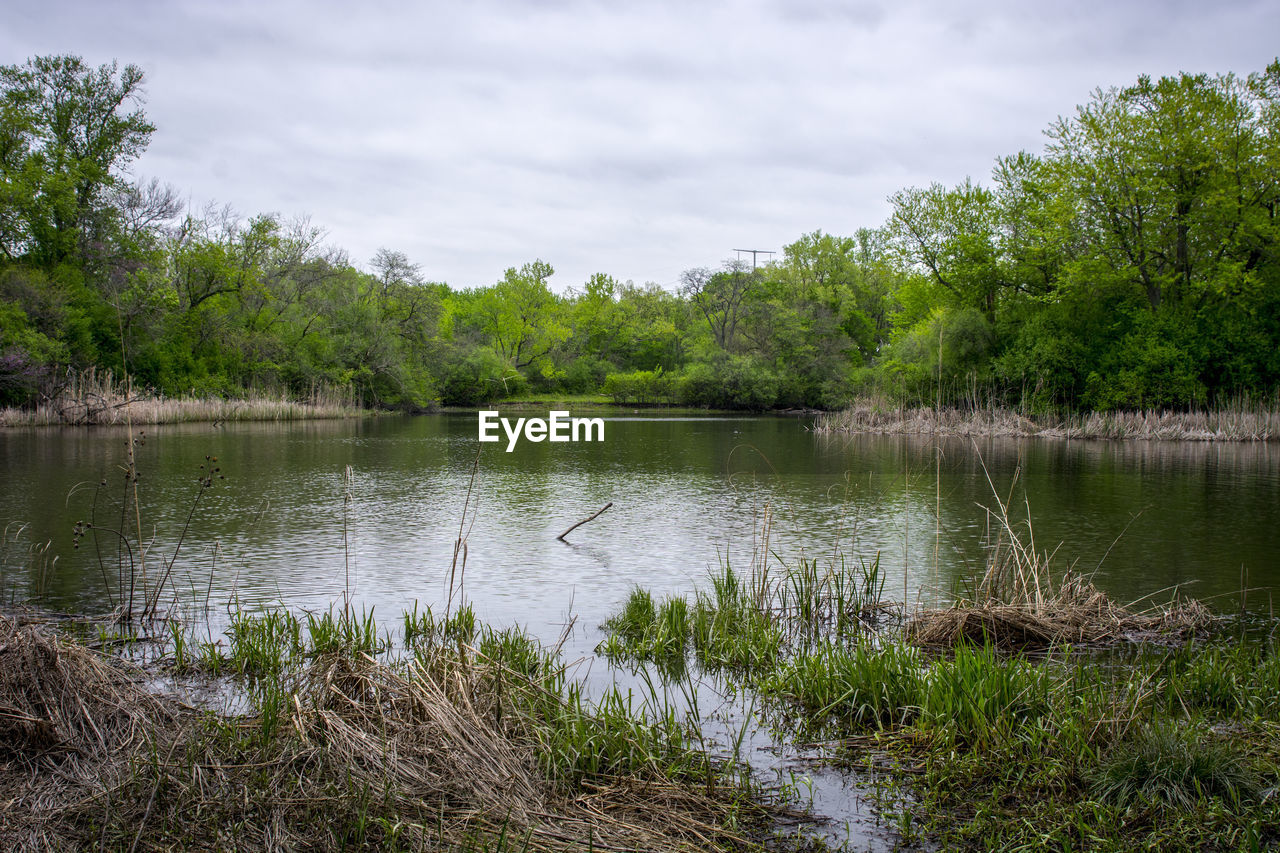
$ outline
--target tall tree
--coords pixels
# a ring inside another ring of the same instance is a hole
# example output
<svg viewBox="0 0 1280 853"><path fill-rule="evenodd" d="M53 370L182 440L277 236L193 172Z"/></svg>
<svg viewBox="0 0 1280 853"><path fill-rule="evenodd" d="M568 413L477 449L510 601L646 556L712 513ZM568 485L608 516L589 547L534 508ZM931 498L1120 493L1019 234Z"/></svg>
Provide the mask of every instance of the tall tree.
<svg viewBox="0 0 1280 853"><path fill-rule="evenodd" d="M903 260L912 267L925 271L938 284L951 293L960 306L976 308L984 312L989 319L994 317L998 292L1004 283L999 265L998 220L994 196L990 191L966 178L963 183L948 189L936 183L926 188L910 188L898 192L889 198L893 208L887 229Z"/></svg>
<svg viewBox="0 0 1280 853"><path fill-rule="evenodd" d="M527 368L548 355L569 337L569 330L560 317L558 301L546 282L555 271L550 264L537 260L517 268L509 268L501 281L479 293L476 308L479 326L497 355L517 370Z"/></svg>
<svg viewBox="0 0 1280 853"><path fill-rule="evenodd" d="M751 290L758 282L757 271L748 269L742 261L727 261L718 272L702 267L682 272L680 294L688 300L704 318L717 346L724 351L731 351L736 347L738 326L743 315L745 303Z"/></svg>
<svg viewBox="0 0 1280 853"><path fill-rule="evenodd" d="M72 55L30 58L24 65L0 66L0 186L0 250L10 257L25 257L48 270L71 258L102 247L117 226L116 210L110 203L111 191L125 184L123 170L144 151L155 128L141 111L144 74L138 66L112 63L92 68L79 57Z"/></svg>

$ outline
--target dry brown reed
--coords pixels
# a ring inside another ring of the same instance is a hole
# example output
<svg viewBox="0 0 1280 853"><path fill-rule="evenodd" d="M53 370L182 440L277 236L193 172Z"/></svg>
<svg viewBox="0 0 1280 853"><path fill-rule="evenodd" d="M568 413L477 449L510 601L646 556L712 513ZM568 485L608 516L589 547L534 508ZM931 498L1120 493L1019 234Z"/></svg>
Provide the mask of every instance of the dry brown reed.
<svg viewBox="0 0 1280 853"><path fill-rule="evenodd" d="M943 647L965 642L1005 649L1036 650L1062 645L1097 644L1141 637L1178 638L1205 627L1212 618L1205 605L1191 598L1167 606L1155 607L1136 612L1115 603L1084 577L1069 575L1053 587L1052 592L1038 600L960 602L949 608L925 610L910 620L906 627L906 637L921 645Z"/></svg>
<svg viewBox="0 0 1280 853"><path fill-rule="evenodd" d="M1247 402L1223 406L1210 411L1171 411L1107 412L1071 416L1064 418L1032 417L1004 408L971 409L967 408L896 407L881 399L867 399L858 402L843 411L823 416L814 427L820 433L869 433L903 435L937 435L983 437L1021 437L1036 436L1057 438L1204 441L1280 441L1280 409L1248 406Z"/></svg>
<svg viewBox="0 0 1280 853"><path fill-rule="evenodd" d="M82 371L69 370L55 391L37 403L34 408L0 408L0 426L95 425L149 424L260 420L286 420L349 417L361 413L359 402L350 390L316 386L304 400L291 399L284 395L253 394L242 399L224 399L213 397L170 397L136 388L130 377L118 382L111 372L92 369Z"/></svg>
<svg viewBox="0 0 1280 853"><path fill-rule="evenodd" d="M396 668L356 654L320 656L293 683L274 723L265 716L230 719L149 694L136 669L55 636L50 630L0 622L0 850L125 849L260 850L417 849L642 850L663 851L749 847L746 837L727 828L743 805L737 797L666 779L657 770L625 779L589 778L574 788L551 778L539 767L538 742L505 701L494 666L465 653L443 650L427 661Z"/></svg>
<svg viewBox="0 0 1280 853"><path fill-rule="evenodd" d="M1213 619L1208 608L1194 599L1182 599L1137 611L1118 604L1096 587L1088 577L1069 570L1059 573L1052 566L1055 553L1037 550L1030 521L1018 526L1011 522L1008 504L995 494L996 508L988 512L996 532L983 575L977 580L971 599L959 599L950 607L925 610L915 615L905 626L906 637L925 646L953 646L962 641L1008 649L1043 649L1062 644L1096 644L1146 636L1173 639L1204 628Z"/></svg>
<svg viewBox="0 0 1280 853"><path fill-rule="evenodd" d="M77 849L76 835L65 831L77 813L94 808L110 808L109 792L119 789L128 777L130 757L144 753L156 740L170 740L181 725L183 711L178 705L155 696L143 688L141 674L123 661L108 659L58 637L48 627L28 626L19 628L15 622L0 617L0 803L0 846L7 850Z"/></svg>
<svg viewBox="0 0 1280 853"><path fill-rule="evenodd" d="M144 743L149 733L172 722L174 716L169 706L140 687L141 675L123 662L102 658L81 646L58 638L47 628L33 625L20 628L14 622L0 618L0 752L8 761L19 755L60 756L83 760L100 758L120 749L133 749Z"/></svg>

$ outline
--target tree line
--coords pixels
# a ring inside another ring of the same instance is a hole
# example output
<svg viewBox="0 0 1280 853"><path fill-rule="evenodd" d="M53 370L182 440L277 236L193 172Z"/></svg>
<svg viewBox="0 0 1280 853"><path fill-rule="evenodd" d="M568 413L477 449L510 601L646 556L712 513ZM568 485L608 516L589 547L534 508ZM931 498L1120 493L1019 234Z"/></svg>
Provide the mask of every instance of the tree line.
<svg viewBox="0 0 1280 853"><path fill-rule="evenodd" d="M814 231L785 246L778 259L754 269L737 262L684 271L677 291L597 275L561 294L549 288L553 266L539 259L511 268L491 286L456 289L432 280L403 253L383 248L362 270L305 218L243 217L224 207L189 213L177 191L157 180L131 181L127 174L156 131L140 107L144 75L135 65L91 67L75 56L55 56L0 68L0 404L29 405L52 392L67 368L107 367L166 394L236 395L252 389L302 395L318 387L353 389L370 405L411 409L484 403L527 394L605 394L620 402L740 408L839 407L864 394L881 394L901 403L1007 405L1031 411L1207 406L1228 398L1273 396L1280 384L1280 62L1249 76L1184 74L1093 92L1086 103L1048 127L1044 151L999 157L988 181L906 188L892 195L889 221L844 237Z"/></svg>

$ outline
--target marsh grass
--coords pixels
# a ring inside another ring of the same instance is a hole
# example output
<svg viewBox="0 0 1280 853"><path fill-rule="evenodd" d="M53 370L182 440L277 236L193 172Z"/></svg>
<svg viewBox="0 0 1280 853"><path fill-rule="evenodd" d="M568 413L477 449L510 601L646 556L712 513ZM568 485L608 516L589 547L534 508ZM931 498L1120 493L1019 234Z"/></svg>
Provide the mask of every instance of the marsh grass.
<svg viewBox="0 0 1280 853"><path fill-rule="evenodd" d="M436 631L416 636L413 650L394 662L360 645L378 633L363 618L346 633L308 630L298 617L267 612L240 616L230 631L229 670L253 674L253 713L245 718L198 711L147 690L141 672L123 660L102 656L49 630L0 622L0 794L8 805L0 814L0 843L7 849L170 849L175 838L187 849L677 850L749 847L749 827L761 825L769 813L733 773L694 748L690 725L671 707L614 690L591 702L557 656L518 631L475 627L476 649Z"/></svg>
<svg viewBox="0 0 1280 853"><path fill-rule="evenodd" d="M814 428L820 433L869 433L899 435L941 435L975 437L1003 436L1010 437L1037 436L1055 438L1135 440L1222 441L1280 441L1280 409L1252 404L1249 400L1234 401L1207 411L1179 411L1099 412L1061 416L1032 416L1010 409L991 407L942 408L900 406L880 397L861 400L844 410L821 417Z"/></svg>
<svg viewBox="0 0 1280 853"><path fill-rule="evenodd" d="M1280 841L1280 804L1268 793L1280 782L1274 738L1277 724L1275 649L1241 646L1238 640L1197 641L1179 648L1141 645L1114 651L1060 649L1050 656L1034 656L963 642L945 652L927 651L898 637L848 648L832 646L801 654L756 681L756 688L777 710L776 717L804 737L843 744L847 762L864 762L868 752L884 756L880 765L890 767L875 798L882 815L907 834L950 849L1236 849L1245 839L1258 850Z"/></svg>
<svg viewBox="0 0 1280 853"><path fill-rule="evenodd" d="M1013 522L1008 498L1002 498L988 476L995 505L987 510L988 529L993 531L984 569L971 585L971 597L957 597L951 606L919 611L906 623L906 637L924 646L953 647L961 643L991 644L1006 649L1045 649L1068 644L1100 644L1141 637L1179 639L1206 629L1213 620L1209 610L1199 601L1184 598L1135 610L1117 603L1099 590L1088 576L1053 566L1057 551L1037 548L1028 506L1026 523Z"/></svg>
<svg viewBox="0 0 1280 853"><path fill-rule="evenodd" d="M655 663L664 680L675 681L682 679L686 672L686 651L692 633L696 639L697 633L692 627L696 614L691 616L688 601L680 596L666 598L656 608L651 595L647 590L636 588L629 596L622 610L602 627L609 633L597 648L597 652L614 662L630 659Z"/></svg>
<svg viewBox="0 0 1280 853"><path fill-rule="evenodd" d="M229 666L240 676L256 680L280 676L305 655L306 649L303 640L301 619L286 610L274 610L261 613L251 613L237 608L232 611L229 630Z"/></svg>
<svg viewBox="0 0 1280 853"><path fill-rule="evenodd" d="M1101 800L1126 808L1136 803L1150 804L1163 809L1190 810L1212 797L1220 798L1233 806L1259 798L1262 789L1260 777L1245 754L1229 742L1192 727L1156 723L1141 727L1129 738L1114 746L1090 774L1090 793Z"/></svg>
<svg viewBox="0 0 1280 853"><path fill-rule="evenodd" d="M719 572L711 577L712 593L699 592L696 596L691 626L692 642L698 661L708 671L746 674L770 668L777 662L783 646L784 630L772 612L758 607L727 561Z"/></svg>
<svg viewBox="0 0 1280 853"><path fill-rule="evenodd" d="M322 614L305 613L308 653L313 656L336 653L377 655L390 646L390 639L379 637L373 610L363 611L357 615L351 608L345 607L337 613L331 608Z"/></svg>
<svg viewBox="0 0 1280 853"><path fill-rule="evenodd" d="M225 399L210 397L186 397L170 398L135 386L131 379L117 380L111 372L92 368L82 371L69 370L56 390L31 409L0 408L0 426L91 425L138 425L192 422L215 422L261 420L287 420L352 417L361 414L361 405L352 390L320 386L314 387L305 399L295 400L283 395L253 394L241 399Z"/></svg>
<svg viewBox="0 0 1280 853"><path fill-rule="evenodd" d="M40 601L46 594L56 571L59 555L52 553L52 539L42 543L29 541L25 535L29 525L10 522L0 532L0 602L4 601L4 593L8 586L7 567L18 567L20 576L29 579L28 589L24 590L21 598L26 601ZM9 589L10 603L17 602L18 589Z"/></svg>
<svg viewBox="0 0 1280 853"><path fill-rule="evenodd" d="M1200 602L1179 599L1138 611L1115 603L1084 577L1054 568L1054 551L1038 548L1029 523L1012 523L1007 501L996 496L987 561L954 605L901 617L903 605L884 601L878 558L755 559L741 576L725 562L694 595L687 623L692 664L759 698L762 717L802 742L841 745L845 762L878 765L876 807L908 844L918 839L950 849L1124 849L1179 846L1205 850L1280 843L1280 799L1264 794L1280 784L1274 735L1280 728L1280 656L1275 643L1246 642L1213 632L1218 622ZM613 621L604 645L621 658L654 659L661 613L644 590L636 590Z"/></svg>

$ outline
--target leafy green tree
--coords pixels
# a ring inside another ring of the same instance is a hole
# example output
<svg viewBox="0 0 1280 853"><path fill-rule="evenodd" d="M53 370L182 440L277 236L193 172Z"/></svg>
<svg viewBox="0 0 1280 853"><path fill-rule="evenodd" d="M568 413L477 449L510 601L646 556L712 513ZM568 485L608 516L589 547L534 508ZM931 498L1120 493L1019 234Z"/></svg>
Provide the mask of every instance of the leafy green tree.
<svg viewBox="0 0 1280 853"><path fill-rule="evenodd" d="M888 336L893 293L901 285L902 273L894 267L885 247L882 232L862 228L852 237L840 237L815 231L784 247L782 262L769 265L768 275L782 282L788 290L785 298L794 303L823 307L836 321L838 328L856 348L864 363L875 355Z"/></svg>
<svg viewBox="0 0 1280 853"><path fill-rule="evenodd" d="M550 290L547 281L555 270L550 265L538 259L519 268L509 268L500 282L477 293L473 308L476 325L499 358L517 370L529 368L552 353L554 349L568 339L570 332L561 315L559 300Z"/></svg>
<svg viewBox="0 0 1280 853"><path fill-rule="evenodd" d="M0 185L0 249L8 258L25 258L46 269L95 250L112 239L118 224L118 210L109 203L112 191L123 185L122 170L145 150L154 128L140 108L144 75L139 66L110 64L92 68L76 55L32 58L22 65L0 66Z"/></svg>
<svg viewBox="0 0 1280 853"><path fill-rule="evenodd" d="M736 349L738 325L743 315L745 303L751 290L759 282L755 270L748 270L741 261L727 261L719 272L704 268L687 269L681 276L680 294L694 306L704 319L718 348L726 352Z"/></svg>
<svg viewBox="0 0 1280 853"><path fill-rule="evenodd" d="M905 264L924 272L951 295L958 306L978 308L991 319L995 317L997 295L1004 282L1002 277L997 209L994 194L968 179L950 190L936 183L928 187L903 189L889 198L893 209L887 228L891 239Z"/></svg>
<svg viewBox="0 0 1280 853"><path fill-rule="evenodd" d="M1237 78L1184 74L1155 81L1143 76L1135 86L1098 92L1072 119L1059 119L1050 129L1049 157L1060 178L1059 188L1077 202L1078 228L1091 236L1085 257L1098 261L1115 276L1116 285L1139 287L1153 312L1166 303L1200 298L1207 289L1233 290L1247 287L1251 264L1240 249L1270 227L1268 206L1275 198L1277 176L1257 167L1265 141L1252 118L1257 106L1250 102L1250 88Z"/></svg>
<svg viewBox="0 0 1280 853"><path fill-rule="evenodd" d="M660 368L669 373L676 371L686 363L692 318L687 305L676 295L651 282L643 287L628 283L619 288L616 322L619 333L613 352L617 353L618 366L635 370L656 370Z"/></svg>

